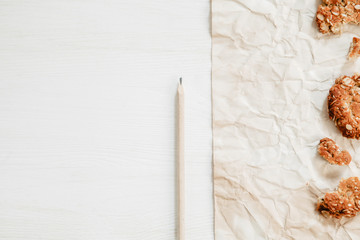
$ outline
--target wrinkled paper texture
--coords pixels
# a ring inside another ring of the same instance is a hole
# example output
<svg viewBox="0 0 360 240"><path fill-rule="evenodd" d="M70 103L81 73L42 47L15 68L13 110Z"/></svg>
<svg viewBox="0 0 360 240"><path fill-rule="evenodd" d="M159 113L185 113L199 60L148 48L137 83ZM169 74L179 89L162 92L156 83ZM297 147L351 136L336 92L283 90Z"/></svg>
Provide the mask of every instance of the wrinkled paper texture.
<svg viewBox="0 0 360 240"><path fill-rule="evenodd" d="M360 175L360 155L355 154L360 150L360 140L347 139L342 136L328 116L326 102L328 91L338 76L346 74L352 75L356 72L360 72L360 61L348 61L347 56L352 37L360 35L360 26L346 26L342 35L323 35L318 31L315 21L317 6L322 2L313 0L212 0L212 35L213 47L212 51L213 121L215 226L215 240L250 239L360 239L360 216L338 220L325 218L315 210L317 199L327 192L335 190L341 178ZM324 137L331 137L343 148L348 150L354 158L349 166L331 165L317 154L317 147L319 140Z"/></svg>

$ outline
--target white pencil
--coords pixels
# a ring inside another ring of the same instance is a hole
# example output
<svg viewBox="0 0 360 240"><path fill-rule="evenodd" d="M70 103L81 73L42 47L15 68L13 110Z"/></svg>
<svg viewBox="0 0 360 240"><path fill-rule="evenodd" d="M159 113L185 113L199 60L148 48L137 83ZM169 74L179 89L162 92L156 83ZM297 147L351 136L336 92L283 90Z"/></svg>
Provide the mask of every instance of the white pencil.
<svg viewBox="0 0 360 240"><path fill-rule="evenodd" d="M177 170L177 199L178 221L178 240L185 240L185 215L185 189L184 166L184 90L182 84L182 78L180 78L180 82L177 93L178 97L178 137L178 147Z"/></svg>

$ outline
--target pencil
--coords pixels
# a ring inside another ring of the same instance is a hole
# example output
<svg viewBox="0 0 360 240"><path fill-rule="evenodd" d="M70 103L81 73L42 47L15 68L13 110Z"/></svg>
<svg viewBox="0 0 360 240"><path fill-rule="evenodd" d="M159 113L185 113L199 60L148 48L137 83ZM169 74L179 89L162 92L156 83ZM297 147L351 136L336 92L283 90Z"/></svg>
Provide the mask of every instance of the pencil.
<svg viewBox="0 0 360 240"><path fill-rule="evenodd" d="M185 215L184 217L185 211L185 190L184 167L184 91L182 83L182 78L180 78L180 82L177 91L178 99L178 137L177 141L178 145L177 168L177 199L178 221L178 240L185 240Z"/></svg>

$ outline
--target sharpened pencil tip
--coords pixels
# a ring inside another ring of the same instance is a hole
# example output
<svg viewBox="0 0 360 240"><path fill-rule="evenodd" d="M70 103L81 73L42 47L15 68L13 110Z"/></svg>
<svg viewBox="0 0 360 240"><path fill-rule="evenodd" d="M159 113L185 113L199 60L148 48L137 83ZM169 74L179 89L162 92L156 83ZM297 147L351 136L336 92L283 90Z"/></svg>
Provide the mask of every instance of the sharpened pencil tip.
<svg viewBox="0 0 360 240"><path fill-rule="evenodd" d="M182 86L182 77L180 77L180 83Z"/></svg>

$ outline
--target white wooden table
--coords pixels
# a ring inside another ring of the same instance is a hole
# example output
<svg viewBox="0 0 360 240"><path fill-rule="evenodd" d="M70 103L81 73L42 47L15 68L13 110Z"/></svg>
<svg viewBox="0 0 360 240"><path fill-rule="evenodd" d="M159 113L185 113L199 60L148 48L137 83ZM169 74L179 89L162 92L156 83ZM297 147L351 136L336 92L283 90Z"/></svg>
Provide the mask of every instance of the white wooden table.
<svg viewBox="0 0 360 240"><path fill-rule="evenodd" d="M45 0L0 0L0 240L31 240L35 239L58 240L93 240L175 239L175 95L179 76L183 77L186 94L186 228L187 239L213 240L211 121L211 67L210 4L208 0L183 0L179 1L157 0Z"/></svg>

